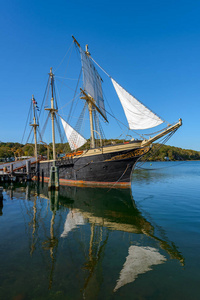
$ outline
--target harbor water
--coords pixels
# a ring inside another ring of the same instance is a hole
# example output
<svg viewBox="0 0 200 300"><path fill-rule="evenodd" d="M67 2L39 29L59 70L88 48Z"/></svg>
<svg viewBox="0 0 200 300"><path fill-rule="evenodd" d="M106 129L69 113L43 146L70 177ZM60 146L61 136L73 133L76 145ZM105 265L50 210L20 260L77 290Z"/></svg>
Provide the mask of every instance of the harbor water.
<svg viewBox="0 0 200 300"><path fill-rule="evenodd" d="M133 172L131 189L86 188L61 186L59 191L49 192L46 184L38 185L34 182L27 184L11 184L3 185L3 194L0 200L0 299L18 300L67 299L136 299L140 300L147 299L189 299L194 300L200 297L200 161L190 162L156 162L139 164L137 169Z"/></svg>

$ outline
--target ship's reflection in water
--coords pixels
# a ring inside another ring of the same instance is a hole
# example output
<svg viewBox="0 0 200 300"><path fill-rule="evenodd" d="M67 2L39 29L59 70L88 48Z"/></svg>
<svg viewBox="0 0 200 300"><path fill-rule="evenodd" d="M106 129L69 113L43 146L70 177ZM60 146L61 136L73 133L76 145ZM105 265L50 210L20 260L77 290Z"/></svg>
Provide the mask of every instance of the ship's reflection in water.
<svg viewBox="0 0 200 300"><path fill-rule="evenodd" d="M102 264L105 248L109 240L109 233L112 231L118 231L126 233L143 234L155 240L157 248L139 245L138 239L136 242L137 245L130 245L127 250L127 255L124 259L124 263L120 272L113 291L115 291L128 283L133 282L139 275L152 270L153 266L164 263L168 260L166 256L180 260L180 264L184 264L184 259L173 243L154 235L154 228L141 214L137 208L129 190L124 190L114 189L108 191L104 189L79 188L75 187L61 187L59 192L51 192L49 195L51 201L52 211L55 212L55 203L58 210L60 205L60 207L65 207L69 209L60 238L67 238L70 233L77 228L83 227L87 224L90 224L90 235L88 252L85 256L86 261L83 267L90 272L85 280L83 290L86 290L88 285L98 268L98 264ZM46 186L40 191L47 195ZM160 249L166 250L165 254L159 253ZM130 243L134 243L133 239Z"/></svg>
<svg viewBox="0 0 200 300"><path fill-rule="evenodd" d="M165 264L172 258L184 266L184 259L173 242L167 239L163 230L156 230L156 225L152 226L149 220L144 218L136 206L129 189L113 189L109 190L96 188L84 188L61 186L59 191L49 192L47 185L36 186L28 185L23 188L26 199L33 203L26 212L29 217L29 251L31 258L38 249L40 254L44 261L48 261L47 273L49 290L55 289L58 284L60 290L68 289L67 293L73 295L74 300L79 298L81 293L84 298L93 299L103 297L104 293L114 295L120 290L129 284L133 284L142 278L142 274L153 271L156 266ZM13 189L12 194L16 198L18 192L21 198L22 188ZM75 296L78 290L79 296ZM44 203L48 205L44 208Z"/></svg>

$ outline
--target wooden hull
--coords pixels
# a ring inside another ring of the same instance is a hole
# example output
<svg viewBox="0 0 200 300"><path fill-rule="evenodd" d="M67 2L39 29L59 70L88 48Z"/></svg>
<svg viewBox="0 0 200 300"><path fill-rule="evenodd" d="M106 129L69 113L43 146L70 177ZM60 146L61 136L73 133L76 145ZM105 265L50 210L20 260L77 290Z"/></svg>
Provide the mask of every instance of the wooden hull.
<svg viewBox="0 0 200 300"><path fill-rule="evenodd" d="M116 146L104 147L101 151L98 149L93 149L86 151L81 155L67 158L62 160L57 160L56 165L59 169L59 174L60 184L66 185L93 186L115 186L126 187L130 186L131 174L133 168L140 157L150 150L147 148L138 148L137 144L133 143L131 148L130 142L128 145ZM42 161L40 164L40 173L43 179L43 180L47 181L49 177L51 166L53 166L53 161Z"/></svg>

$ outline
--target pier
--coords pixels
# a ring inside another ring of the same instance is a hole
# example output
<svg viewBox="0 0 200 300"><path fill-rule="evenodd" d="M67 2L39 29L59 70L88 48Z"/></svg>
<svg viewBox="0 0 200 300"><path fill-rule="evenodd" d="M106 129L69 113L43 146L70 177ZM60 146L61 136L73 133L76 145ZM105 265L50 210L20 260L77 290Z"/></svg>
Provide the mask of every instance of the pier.
<svg viewBox="0 0 200 300"><path fill-rule="evenodd" d="M0 182L25 182L30 181L35 177L39 178L39 163L35 161L35 158L19 161L3 164L0 165Z"/></svg>
<svg viewBox="0 0 200 300"><path fill-rule="evenodd" d="M25 182L31 180L29 175L25 172L14 172L13 174L1 171L0 172L0 182Z"/></svg>

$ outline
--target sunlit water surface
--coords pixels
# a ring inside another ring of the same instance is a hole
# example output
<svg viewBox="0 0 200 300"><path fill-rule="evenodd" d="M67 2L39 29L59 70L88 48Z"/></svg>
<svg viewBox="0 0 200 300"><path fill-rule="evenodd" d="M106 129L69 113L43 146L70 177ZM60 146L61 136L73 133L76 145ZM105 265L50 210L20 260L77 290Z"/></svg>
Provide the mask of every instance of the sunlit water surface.
<svg viewBox="0 0 200 300"><path fill-rule="evenodd" d="M59 192L49 193L46 185L38 186L34 183L18 186L4 185L3 199L0 203L0 299L13 299L17 300L30 299L168 299L200 299L200 167L200 162L187 162L183 163L171 162L155 162L140 165L140 169L135 170L132 177L132 189L110 189L61 187Z"/></svg>

